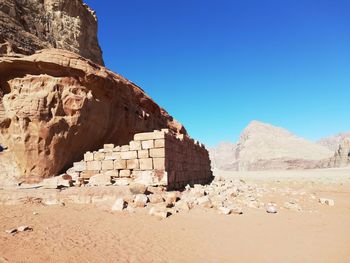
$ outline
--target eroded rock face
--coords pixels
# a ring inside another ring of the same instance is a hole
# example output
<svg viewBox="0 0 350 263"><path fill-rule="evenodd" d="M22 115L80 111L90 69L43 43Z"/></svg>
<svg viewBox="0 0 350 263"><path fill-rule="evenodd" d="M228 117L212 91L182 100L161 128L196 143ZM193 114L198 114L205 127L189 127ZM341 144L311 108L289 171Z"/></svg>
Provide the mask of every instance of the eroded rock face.
<svg viewBox="0 0 350 263"><path fill-rule="evenodd" d="M331 167L345 167L350 165L350 138L347 138L342 141L341 141L339 146L336 152L335 153L333 158L331 158L329 165Z"/></svg>
<svg viewBox="0 0 350 263"><path fill-rule="evenodd" d="M243 171L256 170L277 170L300 169L322 168L327 166L324 162L329 160L333 153L332 151L325 147L296 136L287 130L257 121L252 121L242 133L239 140L236 144L228 143L222 143L217 147L210 150L210 156L214 167L223 170Z"/></svg>
<svg viewBox="0 0 350 263"><path fill-rule="evenodd" d="M18 53L28 55L32 54L36 51L46 48L56 48L68 50L74 52L99 64L103 65L102 53L97 40L97 19L94 12L85 4L80 0L2 0L0 3L0 54L5 54Z"/></svg>
<svg viewBox="0 0 350 263"><path fill-rule="evenodd" d="M33 182L58 174L68 168L72 162L82 159L84 152L100 148L104 143L125 144L130 141L135 133L164 128L168 128L177 133L187 134L185 128L176 121L164 110L145 94L143 90L124 78L71 52L55 49L41 51L33 55L20 58L10 57L0 58L0 107L3 111L0 115L0 142L9 148L7 154L11 154L20 171L17 175L28 182Z"/></svg>

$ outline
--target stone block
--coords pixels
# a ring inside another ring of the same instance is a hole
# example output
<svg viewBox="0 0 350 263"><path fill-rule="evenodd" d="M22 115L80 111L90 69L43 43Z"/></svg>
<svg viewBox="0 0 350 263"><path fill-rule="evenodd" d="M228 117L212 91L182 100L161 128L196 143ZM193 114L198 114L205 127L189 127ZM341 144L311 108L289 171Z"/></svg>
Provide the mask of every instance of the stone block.
<svg viewBox="0 0 350 263"><path fill-rule="evenodd" d="M113 170L114 168L114 164L113 160L105 160L103 161L102 162L102 170Z"/></svg>
<svg viewBox="0 0 350 263"><path fill-rule="evenodd" d="M89 185L92 186L104 186L111 185L111 177L107 174L101 173L103 174L97 174L93 176L89 179Z"/></svg>
<svg viewBox="0 0 350 263"><path fill-rule="evenodd" d="M153 132L139 133L134 135L134 139L135 141L150 140L157 139L161 139L165 138L165 132L163 131L155 131Z"/></svg>
<svg viewBox="0 0 350 263"><path fill-rule="evenodd" d="M139 141L130 141L129 146L130 144L130 151L139 150L141 150L141 142Z"/></svg>
<svg viewBox="0 0 350 263"><path fill-rule="evenodd" d="M161 158L161 157L165 157L165 148L156 148L154 149L150 149L150 157Z"/></svg>
<svg viewBox="0 0 350 263"><path fill-rule="evenodd" d="M120 152L121 151L121 147L120 146L116 146L113 150L113 152Z"/></svg>
<svg viewBox="0 0 350 263"><path fill-rule="evenodd" d="M92 170L96 171L97 170L101 170L102 166L102 165L101 161L91 161L87 162L87 170Z"/></svg>
<svg viewBox="0 0 350 263"><path fill-rule="evenodd" d="M111 150L111 152L114 148L114 144L104 144L103 149L106 150Z"/></svg>
<svg viewBox="0 0 350 263"><path fill-rule="evenodd" d="M99 171L84 171L80 173L80 177L86 179L88 179L97 174L99 174Z"/></svg>
<svg viewBox="0 0 350 263"><path fill-rule="evenodd" d="M120 170L119 175L121 178L126 178L131 176L131 171L127 169L123 170Z"/></svg>
<svg viewBox="0 0 350 263"><path fill-rule="evenodd" d="M73 165L74 170L78 172L79 172L83 171L87 169L86 162L74 162Z"/></svg>
<svg viewBox="0 0 350 263"><path fill-rule="evenodd" d="M121 153L119 152L107 152L109 153L105 153L105 160L121 160Z"/></svg>
<svg viewBox="0 0 350 263"><path fill-rule="evenodd" d="M136 159L137 159L137 151L127 151L125 152L121 152L121 159L125 160Z"/></svg>
<svg viewBox="0 0 350 263"><path fill-rule="evenodd" d="M142 149L149 149L154 148L154 140L145 140L147 141L142 141Z"/></svg>
<svg viewBox="0 0 350 263"><path fill-rule="evenodd" d="M114 163L114 168L115 170L126 169L127 165L126 160L115 160Z"/></svg>
<svg viewBox="0 0 350 263"><path fill-rule="evenodd" d="M96 161L100 161L104 160L105 156L105 153L103 152L94 152L94 160Z"/></svg>
<svg viewBox="0 0 350 263"><path fill-rule="evenodd" d="M125 145L121 146L121 150L120 148L121 152L125 152L130 151L130 146L128 145Z"/></svg>
<svg viewBox="0 0 350 263"><path fill-rule="evenodd" d="M94 154L91 152L86 152L84 155L84 161L93 161L94 159Z"/></svg>
<svg viewBox="0 0 350 263"><path fill-rule="evenodd" d="M165 139L156 139L154 142L154 147L157 148L164 148L165 146Z"/></svg>
<svg viewBox="0 0 350 263"><path fill-rule="evenodd" d="M139 150L138 153L138 158L141 159L149 158L149 150L145 149L147 150Z"/></svg>
<svg viewBox="0 0 350 263"><path fill-rule="evenodd" d="M153 158L153 168L156 170L165 170L165 158Z"/></svg>
<svg viewBox="0 0 350 263"><path fill-rule="evenodd" d="M112 178L118 178L119 176L119 171L117 170L110 170L103 173L105 173L105 174L110 176Z"/></svg>
<svg viewBox="0 0 350 263"><path fill-rule="evenodd" d="M144 159L139 159L140 169L143 170L152 170L153 168L153 162L152 158L148 158Z"/></svg>
<svg viewBox="0 0 350 263"><path fill-rule="evenodd" d="M127 169L139 169L139 160L137 159L129 159L131 160L127 160Z"/></svg>

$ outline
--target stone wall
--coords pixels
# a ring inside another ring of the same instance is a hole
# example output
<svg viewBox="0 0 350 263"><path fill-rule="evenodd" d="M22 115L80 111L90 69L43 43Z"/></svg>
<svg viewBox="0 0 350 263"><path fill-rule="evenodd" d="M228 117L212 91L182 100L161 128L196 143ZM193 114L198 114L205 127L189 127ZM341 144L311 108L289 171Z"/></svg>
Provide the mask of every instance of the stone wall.
<svg viewBox="0 0 350 263"><path fill-rule="evenodd" d="M118 146L111 144L105 144L103 149L97 151L85 153L84 160L74 163L72 168L67 171L68 174L80 179L78 180L86 182L93 177L100 176L112 180L118 185L133 182L141 183L147 185L162 185L167 187L167 189L178 189L188 185L201 184L205 184L211 181L212 175L208 152L203 145L184 135L175 134L167 129L159 131L135 134L133 140L128 145Z"/></svg>

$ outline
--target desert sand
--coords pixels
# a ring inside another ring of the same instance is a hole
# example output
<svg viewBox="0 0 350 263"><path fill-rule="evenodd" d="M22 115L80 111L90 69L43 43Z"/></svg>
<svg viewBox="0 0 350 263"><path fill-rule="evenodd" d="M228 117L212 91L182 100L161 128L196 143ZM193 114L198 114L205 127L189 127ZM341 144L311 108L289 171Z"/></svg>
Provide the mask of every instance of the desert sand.
<svg viewBox="0 0 350 263"><path fill-rule="evenodd" d="M220 215L214 210L197 208L185 213L176 214L166 219L161 220L146 214L122 212L115 212L93 205L66 204L65 206L55 205L50 206L38 204L7 206L0 206L0 262L243 262L294 262L340 263L350 262L350 169L329 169L328 170L256 172L215 172L216 176L234 177L243 179L248 182L269 189L268 193L261 198L267 202L275 202L278 206L278 214L267 214L264 208L245 208L243 215ZM34 230L11 235L4 231L21 225L27 225ZM284 208L283 203L292 199L303 208L299 211ZM322 197L334 199L335 206L324 205L317 201Z"/></svg>

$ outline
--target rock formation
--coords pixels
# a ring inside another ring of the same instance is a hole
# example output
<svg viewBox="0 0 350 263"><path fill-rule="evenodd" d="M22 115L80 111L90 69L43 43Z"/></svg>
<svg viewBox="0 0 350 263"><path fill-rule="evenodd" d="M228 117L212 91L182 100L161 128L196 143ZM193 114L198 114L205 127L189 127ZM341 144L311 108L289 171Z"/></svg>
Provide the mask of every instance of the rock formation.
<svg viewBox="0 0 350 263"><path fill-rule="evenodd" d="M316 168L324 166L321 161L330 158L334 153L325 147L316 144L294 135L285 129L262 123L257 121L252 121L241 135L239 142L235 144L221 144L216 148L210 150L211 159L214 167L225 170L247 170L296 169Z"/></svg>
<svg viewBox="0 0 350 263"><path fill-rule="evenodd" d="M97 19L94 12L85 4L80 0L2 0L0 3L0 54L18 53L28 55L32 54L36 51L46 48L55 48L69 50L89 59L98 64L103 65L102 53L97 40Z"/></svg>
<svg viewBox="0 0 350 263"><path fill-rule="evenodd" d="M350 165L350 138L344 138L340 143L334 155L335 156L331 158L329 163L328 166L331 167L345 167Z"/></svg>
<svg viewBox="0 0 350 263"><path fill-rule="evenodd" d="M34 55L23 57L0 57L0 144L9 148L5 152L13 162L8 162L7 166L18 165L20 171L17 175L29 182L34 182L58 174L66 169L75 161L80 160L86 151L98 149L105 143L112 143L119 145L128 143L136 132L152 131L163 128L168 128L176 133L186 134L186 130L144 93L142 89L124 78L71 52L57 49L41 50Z"/></svg>
<svg viewBox="0 0 350 263"><path fill-rule="evenodd" d="M350 139L350 132L344 132L342 133L336 134L336 135L325 138L320 139L317 143L328 148L332 151L334 152L338 150L341 143L343 141L348 138Z"/></svg>

